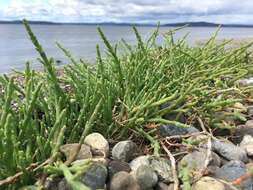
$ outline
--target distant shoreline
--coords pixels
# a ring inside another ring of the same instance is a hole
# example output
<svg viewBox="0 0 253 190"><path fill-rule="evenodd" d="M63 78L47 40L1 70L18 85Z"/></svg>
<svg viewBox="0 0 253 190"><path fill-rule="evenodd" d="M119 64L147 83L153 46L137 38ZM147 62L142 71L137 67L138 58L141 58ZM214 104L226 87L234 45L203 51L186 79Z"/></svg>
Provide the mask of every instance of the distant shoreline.
<svg viewBox="0 0 253 190"><path fill-rule="evenodd" d="M29 21L30 24L43 25L90 25L95 26L99 25L106 26L134 26L132 25L139 26L146 26L153 27L157 26L157 24L149 23L151 24L132 23L122 23L108 22L88 23L80 23L62 22L58 22L38 21ZM225 27L234 27L249 28L253 28L253 25L247 24L249 25L241 24L222 24L207 22L182 22L180 23L174 23L160 24L161 27L180 27L184 26L193 27L216 27L220 26ZM22 24L22 21L20 20L8 21L1 21L0 19L0 24Z"/></svg>

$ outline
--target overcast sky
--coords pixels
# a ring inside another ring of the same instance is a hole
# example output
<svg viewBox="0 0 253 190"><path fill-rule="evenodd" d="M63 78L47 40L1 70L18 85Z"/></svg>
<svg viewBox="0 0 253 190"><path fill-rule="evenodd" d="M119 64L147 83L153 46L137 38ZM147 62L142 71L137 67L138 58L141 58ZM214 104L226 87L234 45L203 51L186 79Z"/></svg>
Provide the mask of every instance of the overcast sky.
<svg viewBox="0 0 253 190"><path fill-rule="evenodd" d="M253 24L253 0L0 0L0 20L15 20L25 18L32 20L39 20L59 22L123 22L146 23L155 23L159 21L162 23L169 23L191 21L203 21L219 23Z"/></svg>

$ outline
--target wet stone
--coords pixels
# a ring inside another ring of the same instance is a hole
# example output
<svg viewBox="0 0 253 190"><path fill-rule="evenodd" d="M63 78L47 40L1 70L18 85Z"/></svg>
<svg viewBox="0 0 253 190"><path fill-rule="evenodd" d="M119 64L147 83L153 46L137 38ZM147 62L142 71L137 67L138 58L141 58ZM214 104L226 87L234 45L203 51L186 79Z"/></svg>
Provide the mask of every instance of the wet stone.
<svg viewBox="0 0 253 190"><path fill-rule="evenodd" d="M217 178L230 182L237 179L243 175L244 175L247 173L247 169L245 164L242 162L237 160L233 160L224 165L220 168L218 169L214 175L215 178ZM241 183L240 187L245 190L251 190L252 183L252 179L251 178L246 180Z"/></svg>
<svg viewBox="0 0 253 190"><path fill-rule="evenodd" d="M199 130L194 127L190 127L186 128L178 127L174 125L160 125L159 128L159 134L163 137L178 135L183 135L195 133L199 132Z"/></svg>
<svg viewBox="0 0 253 190"><path fill-rule="evenodd" d="M100 189L104 189L107 177L108 171L107 173L107 168L102 164L96 163L92 165L91 165L89 169L80 177L80 181L93 190Z"/></svg>
<svg viewBox="0 0 253 190"><path fill-rule="evenodd" d="M216 140L213 140L212 143L212 150L221 156L230 161L233 160L239 160L245 163L249 162L248 161L248 159L246 151L242 148L238 146L236 146L230 142L224 142Z"/></svg>

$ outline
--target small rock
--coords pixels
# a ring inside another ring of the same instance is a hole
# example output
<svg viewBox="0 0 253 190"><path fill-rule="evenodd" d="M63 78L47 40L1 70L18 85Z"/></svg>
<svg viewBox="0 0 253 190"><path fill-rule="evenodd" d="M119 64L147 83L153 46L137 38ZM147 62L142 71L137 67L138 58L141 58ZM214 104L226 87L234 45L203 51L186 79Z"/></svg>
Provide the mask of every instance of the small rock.
<svg viewBox="0 0 253 190"><path fill-rule="evenodd" d="M58 187L58 189L61 190L72 190L71 186L68 184L65 178L64 178L59 182Z"/></svg>
<svg viewBox="0 0 253 190"><path fill-rule="evenodd" d="M174 181L171 169L171 165L169 160L163 158L157 157L153 157L153 156L149 158L150 162L150 168L151 166L156 173L157 173L159 180L160 181L165 183L169 183Z"/></svg>
<svg viewBox="0 0 253 190"><path fill-rule="evenodd" d="M141 189L144 190L149 189L153 187L157 184L158 180L158 177L154 170L149 166L143 165L139 167L136 172L136 177L137 181L140 186Z"/></svg>
<svg viewBox="0 0 253 190"><path fill-rule="evenodd" d="M246 127L253 128L253 120L247 120L245 124Z"/></svg>
<svg viewBox="0 0 253 190"><path fill-rule="evenodd" d="M248 159L246 151L243 148L236 146L230 142L224 142L216 140L215 140L213 141L212 142L212 150L221 156L225 158L230 161L233 160L239 160L246 163L248 162Z"/></svg>
<svg viewBox="0 0 253 190"><path fill-rule="evenodd" d="M240 147L244 148L246 151L248 156L253 156L253 137L249 135L245 135L243 138L242 142L240 143Z"/></svg>
<svg viewBox="0 0 253 190"><path fill-rule="evenodd" d="M199 130L194 127L190 127L186 128L178 127L174 125L160 125L159 128L159 132L162 137L172 136L177 135L182 135L194 133L199 132Z"/></svg>
<svg viewBox="0 0 253 190"><path fill-rule="evenodd" d="M108 174L107 169L103 164L95 163L90 166L90 167L82 176L81 174L80 181L82 182L87 186L93 190L100 189L104 189L105 183L106 183L107 175Z"/></svg>
<svg viewBox="0 0 253 190"><path fill-rule="evenodd" d="M44 190L57 190L58 189L58 185L59 183L62 179L58 177L54 178L53 179L51 178L47 178L44 185Z"/></svg>
<svg viewBox="0 0 253 190"><path fill-rule="evenodd" d="M234 160L229 162L217 170L215 174L214 173L214 177L224 180L228 182L230 182L236 179L237 179L243 175L245 175L247 171L246 165L242 162L237 160ZM246 179L240 186L241 188L245 190L250 190L252 185L252 179Z"/></svg>
<svg viewBox="0 0 253 190"><path fill-rule="evenodd" d="M95 156L102 156L107 157L109 154L109 144L108 142L101 134L97 133L92 133L89 135L85 137L84 143L90 146L91 148L92 154Z"/></svg>
<svg viewBox="0 0 253 190"><path fill-rule="evenodd" d="M139 166L144 165L149 165L150 163L149 158L151 157L147 155L148 156L141 156L137 157L131 161L129 165L130 165L131 169L131 170L135 171L137 170Z"/></svg>
<svg viewBox="0 0 253 190"><path fill-rule="evenodd" d="M215 179L210 177L203 177L193 185L193 190L226 190L226 188L222 183Z"/></svg>
<svg viewBox="0 0 253 190"><path fill-rule="evenodd" d="M131 170L131 169L128 163L119 161L110 161L108 165L108 170L109 178L110 180L113 176L115 174L121 171L124 171L129 173Z"/></svg>
<svg viewBox="0 0 253 190"><path fill-rule="evenodd" d="M237 126L234 130L231 136L232 136L232 141L237 144L240 143L245 135L249 135L253 136L253 128L252 126L240 125L241 126Z"/></svg>
<svg viewBox="0 0 253 190"><path fill-rule="evenodd" d="M241 86L253 86L253 78L249 78L247 79L242 79L238 81L238 84Z"/></svg>
<svg viewBox="0 0 253 190"><path fill-rule="evenodd" d="M60 147L60 151L65 155L66 159L67 159L72 155L74 154L76 150L79 145L78 143L73 143L75 144L66 144ZM76 158L76 160L87 159L92 158L92 155L90 147L87 145L83 144L81 147L81 148Z"/></svg>
<svg viewBox="0 0 253 190"><path fill-rule="evenodd" d="M155 190L174 190L174 184L172 184L168 185L162 182L160 182L155 186Z"/></svg>
<svg viewBox="0 0 253 190"><path fill-rule="evenodd" d="M124 171L122 171L117 173L116 173L113 177L110 184L110 190L140 190L140 187L136 180L133 176L128 173Z"/></svg>
<svg viewBox="0 0 253 190"><path fill-rule="evenodd" d="M112 151L112 157L114 160L125 161L123 162L128 162L134 158L137 153L137 145L133 142L129 140L125 141L118 142L113 148Z"/></svg>
<svg viewBox="0 0 253 190"><path fill-rule="evenodd" d="M249 116L253 116L253 106L248 106L247 109L247 113Z"/></svg>
<svg viewBox="0 0 253 190"><path fill-rule="evenodd" d="M178 165L179 169L180 170L185 164L190 171L191 171L192 175L192 180L195 179L194 173L195 174L199 174L199 172L204 171L206 166L205 165L207 153L207 150L205 149L200 149L200 151L195 151L191 153L188 154L181 159ZM221 161L218 155L213 152L211 153L211 157L209 158L208 171L212 173L216 171L217 168L221 165ZM198 177L197 175L196 177Z"/></svg>
<svg viewBox="0 0 253 190"><path fill-rule="evenodd" d="M158 157L150 156L139 156L130 162L130 166L132 170L132 173L135 174L138 168L143 165L148 166L149 166L157 173L159 181L165 182L166 183L173 182L173 178L171 168L170 161L166 159Z"/></svg>

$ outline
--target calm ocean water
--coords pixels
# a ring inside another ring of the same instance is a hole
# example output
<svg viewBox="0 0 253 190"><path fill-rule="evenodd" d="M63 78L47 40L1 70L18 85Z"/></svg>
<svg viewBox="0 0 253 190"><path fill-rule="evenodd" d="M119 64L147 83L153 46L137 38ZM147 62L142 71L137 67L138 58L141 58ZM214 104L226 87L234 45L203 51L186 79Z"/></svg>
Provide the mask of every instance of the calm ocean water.
<svg viewBox="0 0 253 190"><path fill-rule="evenodd" d="M59 42L72 52L75 57L94 62L96 49L95 51L96 44L100 44L103 49L102 42L97 31L96 26L74 25L32 25L33 30L49 56L52 56L57 59L62 61L63 63L67 63L62 52L56 47L55 42ZM0 24L0 73L4 73L9 72L13 69L23 70L26 61L31 61L33 68L39 68L40 64L35 60L38 56L28 38L23 26L18 24ZM102 28L109 40L113 43L120 41L123 38L130 43L135 43L135 37L130 26L102 26ZM193 28L186 28L177 33L175 37L179 37L189 32L188 40L191 45L198 40L203 40L209 38L218 28L206 27L195 27ZM253 28L222 28L219 34L218 38L249 38L253 37ZM154 28L152 27L138 27L139 30L143 37L147 37ZM162 33L167 31L171 28L163 27L159 30Z"/></svg>

